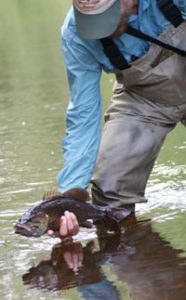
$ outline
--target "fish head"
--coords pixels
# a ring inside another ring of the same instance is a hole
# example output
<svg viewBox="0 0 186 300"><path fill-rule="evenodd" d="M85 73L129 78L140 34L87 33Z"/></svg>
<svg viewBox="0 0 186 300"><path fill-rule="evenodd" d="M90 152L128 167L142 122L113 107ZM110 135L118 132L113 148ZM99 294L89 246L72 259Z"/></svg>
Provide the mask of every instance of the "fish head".
<svg viewBox="0 0 186 300"><path fill-rule="evenodd" d="M45 233L46 233L48 226L49 216L43 212L42 211L38 211L40 212L30 214L27 212L19 219L15 226L15 233L18 234L29 237L38 237Z"/></svg>

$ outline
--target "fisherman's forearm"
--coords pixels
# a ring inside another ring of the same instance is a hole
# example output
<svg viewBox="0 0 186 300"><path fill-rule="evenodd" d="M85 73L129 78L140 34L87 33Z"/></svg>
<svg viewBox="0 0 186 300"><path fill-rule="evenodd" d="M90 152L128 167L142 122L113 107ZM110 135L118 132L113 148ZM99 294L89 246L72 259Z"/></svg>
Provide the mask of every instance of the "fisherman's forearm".
<svg viewBox="0 0 186 300"><path fill-rule="evenodd" d="M71 124L75 122L74 126L68 128L68 133L67 137L63 140L64 158L64 165L63 169L59 173L57 179L59 187L62 192L76 187L86 189L89 185L91 179L95 164L100 141L101 123L101 112L100 101L97 101L97 104L87 106L87 107L81 110L80 114L72 109L69 109L67 113L67 124Z"/></svg>

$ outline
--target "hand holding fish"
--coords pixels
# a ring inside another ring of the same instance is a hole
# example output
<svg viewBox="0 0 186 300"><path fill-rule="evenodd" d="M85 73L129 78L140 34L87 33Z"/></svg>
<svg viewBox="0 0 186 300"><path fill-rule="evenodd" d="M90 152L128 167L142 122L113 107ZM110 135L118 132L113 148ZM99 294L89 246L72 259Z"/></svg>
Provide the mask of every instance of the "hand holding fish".
<svg viewBox="0 0 186 300"><path fill-rule="evenodd" d="M119 229L119 225L123 220L128 218L131 214L130 210L123 208L114 208L107 206L99 206L88 203L88 195L87 191L80 189L72 189L65 193L57 195L35 204L35 205L26 211L19 219L15 225L15 233L30 237L38 237L46 233L47 233L51 236L57 236L62 238L71 237L79 232L79 226L86 226L90 225L90 222L86 220L92 220L94 224L100 222L107 226L108 228L117 230Z"/></svg>
<svg viewBox="0 0 186 300"><path fill-rule="evenodd" d="M79 230L79 224L75 215L76 214L66 211L62 217L60 219L60 226L59 231L56 232L52 230L48 230L48 235L52 237L59 237L63 239L64 238L70 238L75 235L78 234Z"/></svg>

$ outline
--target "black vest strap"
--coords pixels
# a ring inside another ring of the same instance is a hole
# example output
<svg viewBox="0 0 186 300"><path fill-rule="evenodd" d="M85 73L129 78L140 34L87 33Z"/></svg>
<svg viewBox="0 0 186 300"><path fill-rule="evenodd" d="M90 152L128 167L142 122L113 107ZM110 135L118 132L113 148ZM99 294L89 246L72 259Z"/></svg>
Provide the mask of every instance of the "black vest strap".
<svg viewBox="0 0 186 300"><path fill-rule="evenodd" d="M120 51L116 44L114 42L111 38L104 38L100 39L101 44L102 44L105 55L107 56L114 67L120 70L126 69L130 67L130 66L124 56Z"/></svg>
<svg viewBox="0 0 186 300"><path fill-rule="evenodd" d="M169 21L176 27L177 27L184 21L181 13L177 6L174 4L172 0L157 0L158 6L160 10Z"/></svg>
<svg viewBox="0 0 186 300"><path fill-rule="evenodd" d="M174 52L182 56L186 56L186 51L182 50L171 45L165 43L146 34L130 26L129 25L126 31L126 32L131 35L144 40L149 41L155 44L156 44L161 47Z"/></svg>
<svg viewBox="0 0 186 300"><path fill-rule="evenodd" d="M107 56L114 67L120 70L124 70L125 69L130 68L130 64L127 61L124 56L120 51L117 46L112 39L112 38L107 37L109 38L106 38L100 39L101 44L102 44L105 55ZM176 27L178 27L184 20L182 17L181 13L178 8L173 2L173 0L157 0L157 3L159 8L166 18ZM186 51L182 50L171 45L165 43L146 34L132 27L128 26L126 33L127 33L138 38L154 43L166 49L174 52L182 56L186 56Z"/></svg>

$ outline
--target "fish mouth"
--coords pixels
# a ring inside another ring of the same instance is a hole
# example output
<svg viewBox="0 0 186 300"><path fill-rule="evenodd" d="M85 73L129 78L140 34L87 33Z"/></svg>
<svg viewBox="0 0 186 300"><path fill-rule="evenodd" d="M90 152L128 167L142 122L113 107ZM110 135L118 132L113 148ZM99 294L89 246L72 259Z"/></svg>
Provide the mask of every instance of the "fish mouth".
<svg viewBox="0 0 186 300"><path fill-rule="evenodd" d="M26 236L32 236L32 234L31 230L28 226L24 225L17 225L19 224L15 225L14 230L15 228L15 234L20 234Z"/></svg>

